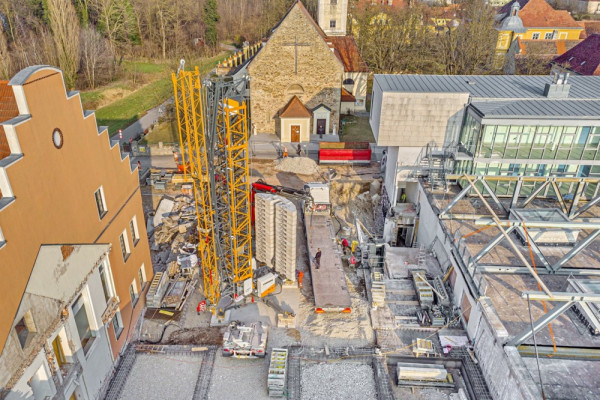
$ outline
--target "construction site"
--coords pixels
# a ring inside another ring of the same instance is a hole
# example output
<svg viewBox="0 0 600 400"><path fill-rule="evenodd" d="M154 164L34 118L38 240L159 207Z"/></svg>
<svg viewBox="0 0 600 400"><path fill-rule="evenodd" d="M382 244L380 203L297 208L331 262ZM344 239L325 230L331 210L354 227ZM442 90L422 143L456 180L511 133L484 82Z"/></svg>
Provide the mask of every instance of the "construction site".
<svg viewBox="0 0 600 400"><path fill-rule="evenodd" d="M487 399L598 398L599 319L595 239L600 233L596 206L600 201L597 178L516 177L453 175L447 159L427 163L412 175L414 184L401 202L391 207L382 185L380 163L320 165L305 155L266 160L249 158L245 83L217 78L203 81L197 71L179 71L173 78L182 149L176 156L177 170L149 170L141 174L147 229L155 275L146 294L146 309L108 387L106 399L163 398L222 399L237 395L253 398L283 397L297 399ZM396 241L384 243L383 230L393 222Z"/></svg>
<svg viewBox="0 0 600 400"><path fill-rule="evenodd" d="M282 157L273 161L249 158L247 106L243 82L218 78L202 79L198 71L179 71L173 77L182 151L175 155L177 169L141 171L140 177L154 276L145 293L146 307L130 343L122 355L107 390L105 399L164 398L222 399L240 395L257 399L275 397L302 399L339 398L354 399L492 399L464 325L464 315L455 304L450 285L451 275L439 262L429 247L417 240L418 217L415 205L405 204L412 247L392 247L381 240L388 205L382 194L380 163L319 165L308 156Z"/></svg>

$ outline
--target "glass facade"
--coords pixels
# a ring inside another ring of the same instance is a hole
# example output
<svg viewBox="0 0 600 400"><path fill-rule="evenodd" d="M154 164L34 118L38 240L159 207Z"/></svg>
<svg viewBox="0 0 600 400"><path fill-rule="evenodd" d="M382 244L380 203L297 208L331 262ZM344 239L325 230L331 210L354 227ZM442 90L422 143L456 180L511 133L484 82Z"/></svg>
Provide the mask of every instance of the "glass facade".
<svg viewBox="0 0 600 400"><path fill-rule="evenodd" d="M593 166L585 162L600 160L600 126L568 126L520 125L483 125L468 112L461 131L459 149L471 156L473 160L456 162L455 172L480 175L530 176L600 177L600 166ZM509 182L498 182L494 188L498 195L512 193ZM595 185L587 185L585 196L593 196L598 192ZM565 194L571 192L573 184L561 184L560 189ZM523 186L523 196L535 188L532 183L530 187ZM497 159L497 162L489 162Z"/></svg>

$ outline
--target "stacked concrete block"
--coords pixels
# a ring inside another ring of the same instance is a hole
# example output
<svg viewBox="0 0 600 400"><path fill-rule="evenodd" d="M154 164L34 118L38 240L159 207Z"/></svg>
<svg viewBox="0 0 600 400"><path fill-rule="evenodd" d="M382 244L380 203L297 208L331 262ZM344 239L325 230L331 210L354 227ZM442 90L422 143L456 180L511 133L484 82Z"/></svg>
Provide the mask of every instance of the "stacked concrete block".
<svg viewBox="0 0 600 400"><path fill-rule="evenodd" d="M275 205L281 201L281 197L270 194L259 193L255 195L255 223L256 245L256 259L261 262L272 268L274 267L275 247Z"/></svg>
<svg viewBox="0 0 600 400"><path fill-rule="evenodd" d="M297 238L297 223L298 219L296 205L289 200L285 199L281 199L275 206L275 229L276 233L275 238L275 268L278 273L286 276L287 280L295 281Z"/></svg>

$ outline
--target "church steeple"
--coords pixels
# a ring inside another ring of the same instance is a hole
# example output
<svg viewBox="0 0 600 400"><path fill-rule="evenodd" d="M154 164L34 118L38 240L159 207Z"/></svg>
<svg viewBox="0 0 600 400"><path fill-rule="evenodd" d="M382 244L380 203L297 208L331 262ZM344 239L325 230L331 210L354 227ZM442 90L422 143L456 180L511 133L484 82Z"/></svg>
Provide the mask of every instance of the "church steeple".
<svg viewBox="0 0 600 400"><path fill-rule="evenodd" d="M318 0L318 24L325 33L330 36L345 36L346 34L348 0Z"/></svg>

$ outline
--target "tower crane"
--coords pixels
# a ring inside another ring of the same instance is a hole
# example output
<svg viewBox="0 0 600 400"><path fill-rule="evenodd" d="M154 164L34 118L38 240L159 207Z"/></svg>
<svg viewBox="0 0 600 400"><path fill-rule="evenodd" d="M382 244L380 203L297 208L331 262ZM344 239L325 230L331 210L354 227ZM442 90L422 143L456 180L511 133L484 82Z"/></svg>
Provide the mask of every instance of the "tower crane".
<svg viewBox="0 0 600 400"><path fill-rule="evenodd" d="M223 296L228 295L233 296L252 291L251 212L249 178L247 100L245 96L246 78L235 80L218 77L203 79L197 67L193 70L185 71L183 61L177 72L172 74L172 78L181 152L184 162L183 171L186 178L192 178L195 208L198 219L198 252L203 278L204 295L210 307L214 310Z"/></svg>

